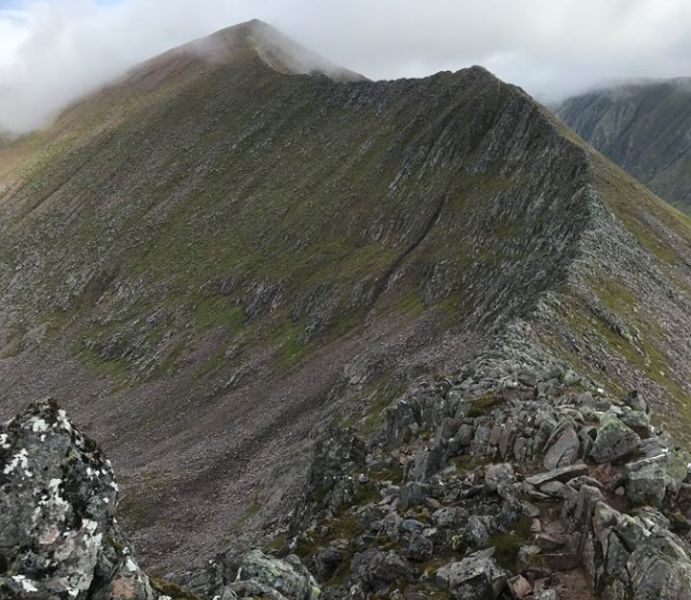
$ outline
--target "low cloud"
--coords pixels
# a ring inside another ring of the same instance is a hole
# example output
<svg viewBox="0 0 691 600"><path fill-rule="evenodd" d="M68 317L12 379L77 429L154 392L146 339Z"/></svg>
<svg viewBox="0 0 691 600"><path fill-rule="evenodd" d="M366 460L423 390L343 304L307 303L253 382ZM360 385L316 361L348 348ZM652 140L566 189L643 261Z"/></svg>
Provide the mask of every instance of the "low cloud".
<svg viewBox="0 0 691 600"><path fill-rule="evenodd" d="M350 0L343 2L320 0L57 0L0 0L0 128L20 132L42 125L70 101L118 75L136 63L189 40L250 18L261 18L328 59L375 79L422 76L441 70L455 70L473 64L482 64L504 79L517 84L547 103L604 82L631 78L691 75L691 3L686 0L426 0Z"/></svg>

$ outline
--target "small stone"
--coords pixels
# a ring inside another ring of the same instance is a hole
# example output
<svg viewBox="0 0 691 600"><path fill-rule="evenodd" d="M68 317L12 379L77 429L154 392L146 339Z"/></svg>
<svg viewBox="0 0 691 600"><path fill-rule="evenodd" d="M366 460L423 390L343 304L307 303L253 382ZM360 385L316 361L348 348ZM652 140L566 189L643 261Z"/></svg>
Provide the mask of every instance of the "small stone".
<svg viewBox="0 0 691 600"><path fill-rule="evenodd" d="M516 479L512 465L508 463L492 464L486 469L484 486L486 491L490 493L496 493L499 486L503 484L510 483Z"/></svg>
<svg viewBox="0 0 691 600"><path fill-rule="evenodd" d="M546 472L534 475L530 477L526 478L526 482L536 486L540 486L545 483L552 481L566 482L574 478L588 473L588 467L583 463L580 463L556 469Z"/></svg>
<svg viewBox="0 0 691 600"><path fill-rule="evenodd" d="M528 580L521 575L516 576L508 581L508 586L513 598L517 600L522 600L531 594L533 590L533 587Z"/></svg>

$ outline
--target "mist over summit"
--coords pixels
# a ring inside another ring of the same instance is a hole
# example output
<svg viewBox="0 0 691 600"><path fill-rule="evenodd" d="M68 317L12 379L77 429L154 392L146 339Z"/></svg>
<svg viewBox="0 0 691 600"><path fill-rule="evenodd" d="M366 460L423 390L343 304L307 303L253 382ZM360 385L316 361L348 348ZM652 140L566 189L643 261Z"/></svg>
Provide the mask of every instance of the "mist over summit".
<svg viewBox="0 0 691 600"><path fill-rule="evenodd" d="M593 1L564 0L558 3L541 0L528 2L464 0L460 2L445 0L426 4L383 0L375 2L324 3L313 0L237 0L231 3L214 0L198 0L193 6L186 0L169 0L164 10L159 0L120 0L112 3L95 0L60 0L48 2L18 0L9 7L0 5L0 128L22 133L46 125L64 106L120 75L139 62L231 24L261 18L331 60L373 80L423 76L480 64L504 79L519 85L542 101L553 104L603 82L632 78L685 76L691 73L689 40L691 36L691 7L683 0L600 3Z"/></svg>

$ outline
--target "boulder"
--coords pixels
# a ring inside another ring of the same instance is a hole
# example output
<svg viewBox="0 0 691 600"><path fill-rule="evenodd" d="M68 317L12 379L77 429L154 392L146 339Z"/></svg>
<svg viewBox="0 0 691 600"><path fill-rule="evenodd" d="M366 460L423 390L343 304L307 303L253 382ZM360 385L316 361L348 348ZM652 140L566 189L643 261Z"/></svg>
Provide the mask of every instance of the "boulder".
<svg viewBox="0 0 691 600"><path fill-rule="evenodd" d="M383 588L396 581L412 579L413 569L407 561L393 551L386 552L375 549L369 549L355 556L351 565L351 574L353 579L365 589L375 591Z"/></svg>
<svg viewBox="0 0 691 600"><path fill-rule="evenodd" d="M420 562L431 559L433 555L433 542L422 534L414 533L410 538L406 552L406 556L411 560Z"/></svg>
<svg viewBox="0 0 691 600"><path fill-rule="evenodd" d="M626 488L627 498L635 505L648 505L657 507L661 506L664 500L668 483L668 477L664 457L658 460L652 459L643 459L627 465L626 470L627 477Z"/></svg>
<svg viewBox="0 0 691 600"><path fill-rule="evenodd" d="M615 415L608 411L601 419L596 431L596 437L590 452L590 456L596 463L606 463L619 461L629 456L637 450L641 444L641 439L631 428L626 425Z"/></svg>
<svg viewBox="0 0 691 600"><path fill-rule="evenodd" d="M484 486L486 491L490 493L497 493L498 488L502 485L511 483L516 479L512 465L508 463L491 464L486 470Z"/></svg>
<svg viewBox="0 0 691 600"><path fill-rule="evenodd" d="M632 597L638 600L677 600L691 598L691 562L688 556L681 551L676 555L655 547L651 544L646 544L633 551L627 564L628 570L631 574Z"/></svg>
<svg viewBox="0 0 691 600"><path fill-rule="evenodd" d="M240 597L252 597L256 595L251 589L264 590L260 593L267 595L265 590L273 590L283 597L293 600L316 600L320 595L320 590L315 580L296 556L292 555L283 560L266 555L261 551L256 549L249 552L243 557L238 573L236 582L229 587Z"/></svg>
<svg viewBox="0 0 691 600"><path fill-rule="evenodd" d="M549 446L543 460L543 464L546 469L553 469L571 465L577 461L580 449L580 440L575 430L571 425L560 431L558 436L548 442Z"/></svg>
<svg viewBox="0 0 691 600"><path fill-rule="evenodd" d="M497 564L493 557L494 547L476 552L457 562L452 562L437 570L436 576L437 584L448 590L451 598L461 600L472 598L478 600L495 600L506 586L509 574Z"/></svg>
<svg viewBox="0 0 691 600"><path fill-rule="evenodd" d="M132 548L118 527L114 517L118 490L110 463L95 444L81 433L53 401L47 400L30 406L14 419L0 428L0 582L0 598L31 598L45 600L150 600L156 597L148 578L139 567Z"/></svg>
<svg viewBox="0 0 691 600"><path fill-rule="evenodd" d="M313 559L315 573L322 581L330 578L341 564L347 551L348 544L348 540L341 540L331 544L327 547L321 548L314 554Z"/></svg>

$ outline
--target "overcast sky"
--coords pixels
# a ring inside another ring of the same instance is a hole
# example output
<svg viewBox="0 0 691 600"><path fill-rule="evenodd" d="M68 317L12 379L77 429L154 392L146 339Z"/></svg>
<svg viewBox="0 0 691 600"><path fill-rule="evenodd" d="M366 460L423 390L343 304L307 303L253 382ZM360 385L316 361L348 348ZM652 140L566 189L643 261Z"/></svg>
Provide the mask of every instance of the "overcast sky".
<svg viewBox="0 0 691 600"><path fill-rule="evenodd" d="M545 102L553 102L597 84L623 78L691 76L691 0L203 0L0 0L0 129L26 130L40 125L67 102L119 74L133 64L186 41L254 17L265 20L324 57L374 79L429 75L440 70L453 70L480 63L505 80L516 83Z"/></svg>

